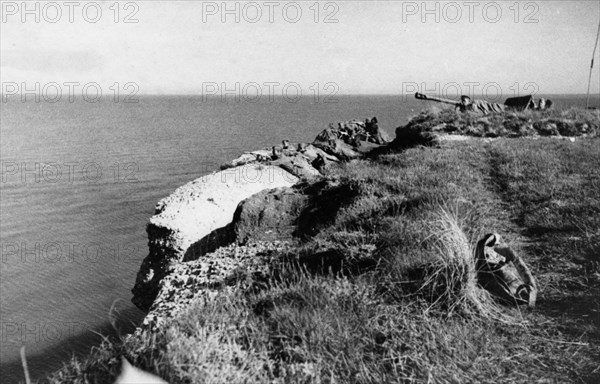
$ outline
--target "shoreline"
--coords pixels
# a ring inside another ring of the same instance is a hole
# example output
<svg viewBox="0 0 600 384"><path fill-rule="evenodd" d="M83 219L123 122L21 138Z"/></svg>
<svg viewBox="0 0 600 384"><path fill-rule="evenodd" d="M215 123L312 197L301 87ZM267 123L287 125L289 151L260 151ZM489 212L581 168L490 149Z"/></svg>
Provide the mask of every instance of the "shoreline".
<svg viewBox="0 0 600 384"><path fill-rule="evenodd" d="M217 244L212 252L202 252L196 253L190 258L184 256L187 250L175 246L175 251L179 254L173 263L168 262L164 267L163 280L157 293L160 298L152 301L151 307L146 319L153 315L161 316L161 311L169 312L182 310L187 311L186 307L189 299L207 293L210 302L213 289L219 290L219 288L232 272L241 266L248 267L247 260L243 258L239 259L243 264L236 264L238 252L245 253L245 249L258 248L247 253L252 256L250 260L257 260L256 256L264 253L266 248L261 246L256 247L253 242L243 241L239 244L239 238L226 244L219 244L220 236L216 236ZM452 113L445 114L441 112L431 124L421 119L418 124L408 124L397 129L393 146L402 149L422 145L429 146L446 145L447 140L441 139L439 135L447 134L458 137L462 130L466 129L468 136L474 136L484 138L504 137L505 133L496 129L491 129L486 122L486 117L463 116ZM251 238L256 236L260 239L265 233L253 233L249 229L257 215L267 214L267 221L283 212L286 218L287 211L274 208L275 213L268 206L274 201L280 201L284 198L290 198L293 206L295 199L302 199L303 192L288 192L296 188L293 184L276 190L262 189L257 193L246 199L245 207L235 209L234 215L239 220L242 216L241 227L234 230L234 234L249 233ZM547 131L548 137L563 137L574 129L580 130L574 136L591 137L598 137L598 124L590 125L581 121L569 123L566 118L555 118L550 115L546 115L542 125L527 124L527 119L523 120L526 127L514 127L514 132L525 137L542 137ZM144 333L152 333L163 326L153 327L160 322L153 320L148 321L131 336L132 340ZM335 151L348 161L352 160L347 147L334 145L330 149ZM268 258L264 261L257 261L258 270L250 268L251 273L270 274L261 268L269 265ZM260 163L265 160L259 157L265 152L253 151L245 154L253 154L250 163ZM228 226L234 221L227 221L227 225L213 228L208 232L211 238L214 231ZM165 210L165 204L158 203L156 213L160 215ZM205 272L211 270L216 271L216 280ZM513 130L513 122L509 119L505 128ZM468 125L460 125L465 121L470 122L473 127L467 129ZM198 194L193 198L203 200L203 194ZM267 160L269 167L271 162L279 159L272 158ZM188 240L184 244L191 244L198 240ZM457 123L460 129L456 130L452 123ZM283 202L281 207L286 207L289 202ZM201 257L205 255L210 256L209 260ZM248 160L242 156L236 160ZM196 183L198 179L185 185ZM333 186L324 186L325 190ZM179 237L175 235L176 240L181 241ZM411 121L418 121L419 116ZM315 192L319 193L324 189L320 189ZM355 159L362 158L360 154ZM231 239L228 234L225 239ZM163 245L170 243L162 241ZM142 276L148 272L141 272ZM277 244L270 240L271 244ZM220 263L225 260L225 264Z"/></svg>
<svg viewBox="0 0 600 384"><path fill-rule="evenodd" d="M155 155L147 155L141 151L139 156L129 156L128 160L137 162L142 167L136 175L142 179L148 179L148 182L141 185L142 189L140 193L136 192L138 185L121 183L117 187L130 191L129 196L136 195L131 198L127 197L126 201L135 200L135 210L141 213L133 220L127 219L129 223L134 222L136 228L132 235L125 235L115 234L116 237L112 236L108 226L101 226L101 236L97 238L86 234L80 235L75 229L71 232L60 232L64 233L74 233L74 239L64 237L65 241L78 241L95 242L104 241L111 238L118 240L113 244L131 244L130 238L135 237L135 247L139 252L128 268L124 278L119 278L119 290L112 293L105 292L105 296L111 298L122 298L128 301L132 297L129 293L134 281L141 261L147 254L147 237L144 228L150 216L157 201L173 192L176 188L206 173L204 164L211 165L210 171L217 170L218 165L235 157L245 150L260 148L265 144L271 143L278 144L278 140L285 137L297 141L310 141L321 130L327 126L326 123L331 115L331 122L346 116L354 116L348 112L357 108L362 111L357 116L370 114L373 109L378 116L383 115L387 122L386 128L390 129L393 121L403 121L409 112L401 110L387 114L382 112L390 110L389 105L393 103L391 97L386 106L376 101L372 102L366 99L362 100L361 104L355 105L354 101L346 102L340 99L340 104L334 105L323 105L311 110L311 117L307 116L301 119L296 118L296 107L291 105L281 112L278 108L266 106L265 110L253 106L250 115L245 111L234 114L232 118L228 118L222 123L214 125L215 132L220 132L223 136L222 141L230 138L236 142L229 145L221 145L219 141L211 139L210 143L214 143L224 148L222 155L214 149L202 149L205 141L203 137L213 135L207 127L211 126L214 118L210 117L205 124L192 114L193 118L198 124L191 124L192 128L183 130L178 123L173 129L187 137L197 133L197 140L192 142L192 146L187 145L183 148L190 156L183 155L188 162L181 165L176 165L180 162L177 153L171 150ZM106 313L112 302L103 302L98 306L98 300L93 300L94 304L98 310L91 316L76 319L85 326L95 329L96 324L102 323L106 318ZM18 104L19 109L12 108L9 102L3 112L3 133L5 127L10 131L14 127L20 127L15 119L4 119L5 113L14 116L22 109L32 103ZM136 126L135 121L130 121L126 130L128 136L148 131L157 132L160 138L162 130L152 128L163 123L156 123L149 127ZM46 120L53 121L45 117L48 112L53 114L47 117L60 116L70 111L62 108L56 109L61 103L55 105L44 106L39 116L40 121ZM134 113L142 113L149 108L153 110L158 104L142 102L140 105L136 105L126 108ZM84 296L74 296L75 301L70 304L67 309L77 311L81 301L86 307L91 300L86 300ZM28 353L35 353L35 348L44 348L55 343L51 341L41 343L29 344L31 337L26 342ZM39 318L30 316L26 312L21 316L16 316L16 320L8 321L28 322L45 321L43 317ZM103 216L106 209L121 211L123 207L119 201L114 200L115 206L111 208L112 202L108 201L102 204ZM120 123L125 123L122 116L111 108L105 110L116 117L111 126L118 127ZM9 357L18 361L18 345L10 351L7 344L6 349L7 362ZM35 241L50 241L33 231L31 236L26 238L28 243ZM98 161L103 167L110 162L94 152L90 152L89 156ZM66 154L72 152L69 159L77 159L78 153L61 146L56 148ZM70 275L74 276L86 276L86 272L77 267ZM187 112L183 109L174 108L169 102L169 110L174 110L173 116ZM92 141L96 141L96 134L102 130L93 129L93 125L88 129L93 130L92 134L83 137L91 137ZM237 108L234 104L216 112L228 111ZM107 190L109 193L111 186L98 186L97 191ZM273 123L252 123L261 120L262 116ZM59 183L58 186L68 190L73 186ZM47 150L45 158L52 159L53 152ZM80 140L76 137L76 144L85 143L87 139ZM36 305L38 313L44 314L43 308ZM3 293L4 291L4 283L11 281L8 275L3 282ZM5 140L3 136L3 148L11 141ZM119 152L125 157L126 151L123 147ZM163 115L164 118L170 119L172 115L168 113ZM106 277L110 276L110 268L106 268ZM3 220L9 213L8 208L3 214ZM136 150L142 150L144 146L136 145ZM70 290L76 295L81 291L74 289ZM99 281L109 281L108 278L101 277ZM106 248L110 249L112 243L106 243ZM84 352L96 344L83 348ZM274 110L284 114L273 115ZM168 145L161 140L160 147ZM31 133L34 128L33 124L31 129L24 132ZM13 296L7 288L5 294ZM105 219L100 218L101 223L107 223ZM103 295L102 291L95 290L99 295ZM10 158L19 158L16 153ZM203 128L199 132L195 132L199 127ZM19 366L17 374L22 374ZM301 107L303 111L308 111L305 107ZM7 219L6 224L10 223L11 219ZM120 228L120 221L115 221ZM124 269L119 268L121 275ZM154 164L146 166L146 162ZM118 216L110 214L110 218ZM9 156L9 151L3 154ZM27 185L17 186L27 188ZM65 193L58 197L69 195ZM111 144L116 148L122 148L115 145ZM89 107L96 108L96 104ZM194 164L201 164L195 168ZM47 184L49 188L55 186ZM144 204L137 204L143 200ZM128 224L127 229L133 227ZM58 114L52 111L61 111ZM63 129L68 131L70 127ZM54 212L56 216L60 212ZM20 214L19 217L27 217ZM58 117L56 123L60 122ZM15 239L19 240L16 234ZM266 116L276 116L271 118ZM239 124L241 128L236 128Z"/></svg>

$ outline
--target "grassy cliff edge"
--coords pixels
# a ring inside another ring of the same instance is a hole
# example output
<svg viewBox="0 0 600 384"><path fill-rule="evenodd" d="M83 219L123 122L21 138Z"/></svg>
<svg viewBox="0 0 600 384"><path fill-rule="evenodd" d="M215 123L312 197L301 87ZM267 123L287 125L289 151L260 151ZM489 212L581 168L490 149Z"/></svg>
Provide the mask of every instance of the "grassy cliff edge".
<svg viewBox="0 0 600 384"><path fill-rule="evenodd" d="M449 110L422 113L397 131L395 150L329 167L316 198L327 215L313 221L310 231L283 243L233 245L214 257L259 246L271 265L267 273L250 269L236 271L235 277L190 300L161 330L142 330L123 340L107 340L84 359L75 359L44 381L51 383L111 383L118 374L122 355L138 367L161 376L170 383L411 383L519 382L526 383L600 382L600 155L600 125L597 111L575 110L513 113L486 116L461 115ZM541 288L535 310L498 305L481 289L469 285L468 277L455 266L456 261L468 259L478 238L489 232L499 232L530 266ZM467 140L439 140L440 133L473 137ZM441 269L446 274L443 281L437 280ZM575 140L556 140L567 136Z"/></svg>

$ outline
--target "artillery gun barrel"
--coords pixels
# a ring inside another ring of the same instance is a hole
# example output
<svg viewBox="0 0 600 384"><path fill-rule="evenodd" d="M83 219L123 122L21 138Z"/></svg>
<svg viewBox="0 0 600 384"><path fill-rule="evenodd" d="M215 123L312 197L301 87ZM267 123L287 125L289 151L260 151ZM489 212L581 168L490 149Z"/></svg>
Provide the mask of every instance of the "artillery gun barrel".
<svg viewBox="0 0 600 384"><path fill-rule="evenodd" d="M415 96L416 99L423 100L439 102L448 104L456 106L459 103L456 101L452 101L454 100L440 98L432 97L420 93L416 93Z"/></svg>

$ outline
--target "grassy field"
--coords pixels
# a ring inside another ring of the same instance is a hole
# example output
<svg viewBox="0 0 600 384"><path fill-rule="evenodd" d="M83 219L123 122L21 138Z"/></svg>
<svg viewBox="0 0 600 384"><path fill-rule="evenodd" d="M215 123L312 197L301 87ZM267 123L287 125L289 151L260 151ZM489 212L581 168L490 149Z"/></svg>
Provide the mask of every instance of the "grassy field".
<svg viewBox="0 0 600 384"><path fill-rule="evenodd" d="M524 383L600 383L600 138L589 138L572 141L541 137L536 139L505 138L444 142L438 147L418 147L352 162L330 169L327 177L332 180L323 196L344 191L348 199L290 253L279 255L275 274L259 284L233 284L222 290L215 299L195 303L175 319L166 331L145 334L122 341L107 341L85 360L74 360L46 381L53 383L112 383L123 355L136 366L159 375L171 383ZM473 283L470 262L475 241L488 232L498 232L530 266L539 283L538 305L533 310L501 306Z"/></svg>

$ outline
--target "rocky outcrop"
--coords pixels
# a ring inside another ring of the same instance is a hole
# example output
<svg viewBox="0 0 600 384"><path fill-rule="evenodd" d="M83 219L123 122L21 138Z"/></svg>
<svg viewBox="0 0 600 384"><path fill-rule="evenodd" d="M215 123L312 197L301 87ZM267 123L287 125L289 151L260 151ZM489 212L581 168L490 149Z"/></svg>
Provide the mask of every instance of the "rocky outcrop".
<svg viewBox="0 0 600 384"><path fill-rule="evenodd" d="M285 140L278 146L245 153L228 163L221 166L221 171L197 179L177 189L174 193L157 204L155 213L147 226L149 253L142 263L133 291L133 303L143 310L149 310L168 282L165 278L181 263L192 261L236 240L241 243L252 241L278 241L292 236L295 229L300 223L305 234L314 231L314 222L304 213L309 202L316 198L310 192L288 189L269 191L273 189L290 187L302 180L312 180L320 175L332 163L358 158L371 149L387 142L387 135L378 127L376 118L368 120L344 122L323 131L312 144L293 144ZM330 201L324 203L317 197L316 202L324 206L331 205ZM337 207L343 199L337 199L332 206ZM245 200L258 193L256 198Z"/></svg>
<svg viewBox="0 0 600 384"><path fill-rule="evenodd" d="M231 231L238 244L244 244L249 241L265 241L276 240L295 241L305 239L316 235L323 226L329 225L343 206L351 203L356 195L356 190L332 178L327 177L317 181L306 183L300 183L292 187L275 189L264 191L253 196L240 203L235 213L231 227Z"/></svg>
<svg viewBox="0 0 600 384"><path fill-rule="evenodd" d="M332 163L360 158L366 153L392 142L387 133L378 126L376 117L362 121L354 120L332 124L320 133L311 144L293 143L284 140L281 145L266 149L244 153L239 157L221 166L221 170L246 164L259 163L279 166L298 177L307 180L319 175L323 168Z"/></svg>
<svg viewBox="0 0 600 384"><path fill-rule="evenodd" d="M149 329L162 328L165 324L188 306L192 301L205 300L212 298L221 290L235 286L250 289L252 284L259 284L271 271L272 261L278 255L291 249L291 243L279 241L252 241L242 246L235 244L228 245L205 255L200 259L187 262L174 264L169 267L166 275L159 285L159 292L142 324L142 328Z"/></svg>
<svg viewBox="0 0 600 384"><path fill-rule="evenodd" d="M235 210L241 201L263 190L290 186L296 184L299 179L280 167L258 164L248 164L243 166L232 168L201 177L179 188L172 194L157 204L155 213L147 226L149 253L143 262L133 289L133 303L144 311L149 309L159 289L159 284L170 266L182 261L195 259L227 241L229 236L227 227L232 221Z"/></svg>
<svg viewBox="0 0 600 384"><path fill-rule="evenodd" d="M233 287L251 289L256 285L268 280L276 260L281 261L281 255L296 249L301 239L317 234L320 226L331 222L340 208L351 201L355 195L349 189L338 182L327 178L313 183L300 183L294 186L264 190L244 200L238 206L229 227L229 234L235 242L218 248L193 260L170 263L166 268L163 277L157 284L157 293L143 324L143 328L159 328L168 323L168 319L174 316L189 305L192 301L197 302L213 298L219 291ZM314 254L294 261L303 265L307 271L328 270L339 272L344 259L344 254L334 249L325 248ZM361 249L356 252L365 257L369 250Z"/></svg>
<svg viewBox="0 0 600 384"><path fill-rule="evenodd" d="M295 238L298 223L298 219L305 208L309 205L310 197L302 188L293 187L291 188L282 188L263 191L240 203L234 215L232 226L232 231L238 244L244 244L250 240L259 241L275 241Z"/></svg>

